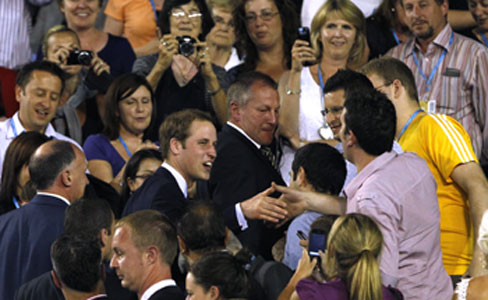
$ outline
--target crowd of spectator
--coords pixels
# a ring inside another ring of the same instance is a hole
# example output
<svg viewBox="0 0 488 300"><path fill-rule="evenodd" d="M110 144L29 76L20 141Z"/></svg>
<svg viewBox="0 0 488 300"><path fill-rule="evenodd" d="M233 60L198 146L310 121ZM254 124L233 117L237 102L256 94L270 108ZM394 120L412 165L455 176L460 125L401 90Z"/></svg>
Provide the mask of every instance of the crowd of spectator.
<svg viewBox="0 0 488 300"><path fill-rule="evenodd" d="M0 300L79 300L106 299L129 300L187 299L312 300L485 299L488 293L488 5L485 0L22 0L0 1L0 245Z"/></svg>

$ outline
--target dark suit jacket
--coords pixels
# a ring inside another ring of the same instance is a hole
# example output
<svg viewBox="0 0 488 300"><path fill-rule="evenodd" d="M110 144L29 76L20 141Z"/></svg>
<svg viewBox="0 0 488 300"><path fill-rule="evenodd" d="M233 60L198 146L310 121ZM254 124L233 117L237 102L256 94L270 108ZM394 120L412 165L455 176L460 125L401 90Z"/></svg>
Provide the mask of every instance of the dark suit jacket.
<svg viewBox="0 0 488 300"><path fill-rule="evenodd" d="M184 294L181 291L178 287L174 286L169 286L171 287L166 287L161 289L154 294L148 299L150 300L184 300L185 298Z"/></svg>
<svg viewBox="0 0 488 300"><path fill-rule="evenodd" d="M235 204L250 198L270 187L273 181L280 185L284 185L281 175L275 170L269 161L252 142L233 128L226 124L219 135L217 147L217 156L212 167L209 183L209 187L212 197L223 213L228 227L234 232L241 242L255 254L261 255L267 259L272 259L271 250L272 246L282 235L283 229L276 230L271 226L267 225L261 220L247 220L249 226L245 231L241 231L237 221L235 210ZM277 195L270 195L277 198Z"/></svg>
<svg viewBox="0 0 488 300"><path fill-rule="evenodd" d="M0 217L0 299L13 299L15 291L24 283L52 269L50 257L50 247L54 240L63 233L64 229L63 223L65 211L68 205L60 199L54 197L42 195L36 195L29 204L8 213Z"/></svg>
<svg viewBox="0 0 488 300"><path fill-rule="evenodd" d="M65 300L64 296L59 288L55 285L50 271L22 285L16 292L15 300ZM106 292L109 297L105 299L121 300L138 300L137 294L122 287L121 288L120 281L113 271L106 270L106 278L104 284ZM99 298L104 299L106 298Z"/></svg>
<svg viewBox="0 0 488 300"><path fill-rule="evenodd" d="M187 207L187 201L184 195L180 189L175 178L173 176L167 169L160 167L151 177L147 179L141 187L130 197L124 210L121 216L126 216L137 211L147 209L154 209L164 213L175 225L185 212Z"/></svg>

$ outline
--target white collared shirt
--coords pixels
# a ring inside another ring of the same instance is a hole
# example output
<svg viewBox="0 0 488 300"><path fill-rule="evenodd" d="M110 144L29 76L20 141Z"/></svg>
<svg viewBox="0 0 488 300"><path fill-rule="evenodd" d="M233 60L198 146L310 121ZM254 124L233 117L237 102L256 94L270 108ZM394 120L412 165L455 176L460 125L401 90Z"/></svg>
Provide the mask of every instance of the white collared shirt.
<svg viewBox="0 0 488 300"><path fill-rule="evenodd" d="M67 204L69 207L70 203L66 198L65 198L57 194L50 193L46 192L37 192L37 195L43 195L52 197L57 198L61 200Z"/></svg>
<svg viewBox="0 0 488 300"><path fill-rule="evenodd" d="M165 162L160 166L168 170L173 176L177 182L177 183L185 198L187 198L188 189L188 185L186 181L182 175L173 167L165 161Z"/></svg>
<svg viewBox="0 0 488 300"><path fill-rule="evenodd" d="M3 167L3 163L6 151L9 145L15 137L25 131L26 131L19 119L19 112L16 112L12 117L0 123L0 181L1 179L1 174ZM70 142L77 146L82 152L83 150L79 144L75 141L70 138L63 135L55 131L54 127L49 123L44 133L46 136L55 138L56 139Z"/></svg>
<svg viewBox="0 0 488 300"><path fill-rule="evenodd" d="M150 297L158 291L162 289L167 287L176 286L176 284L174 280L172 279L167 279L158 282L150 286L143 294L140 300L149 300Z"/></svg>
<svg viewBox="0 0 488 300"><path fill-rule="evenodd" d="M245 131L236 125L229 121L226 123L233 128L238 131L250 141L258 148L256 149L261 149L261 145L255 141L245 133Z"/></svg>

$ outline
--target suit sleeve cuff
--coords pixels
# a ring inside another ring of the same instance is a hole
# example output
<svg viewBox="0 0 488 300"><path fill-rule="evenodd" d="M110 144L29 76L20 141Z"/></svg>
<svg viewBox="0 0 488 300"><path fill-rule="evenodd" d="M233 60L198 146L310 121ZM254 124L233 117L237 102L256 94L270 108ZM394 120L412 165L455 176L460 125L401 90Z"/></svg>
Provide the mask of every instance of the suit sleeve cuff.
<svg viewBox="0 0 488 300"><path fill-rule="evenodd" d="M247 221L243 213L241 208L240 203L236 203L235 208L236 215L237 221L240 227L241 231L243 231L247 229L248 227Z"/></svg>

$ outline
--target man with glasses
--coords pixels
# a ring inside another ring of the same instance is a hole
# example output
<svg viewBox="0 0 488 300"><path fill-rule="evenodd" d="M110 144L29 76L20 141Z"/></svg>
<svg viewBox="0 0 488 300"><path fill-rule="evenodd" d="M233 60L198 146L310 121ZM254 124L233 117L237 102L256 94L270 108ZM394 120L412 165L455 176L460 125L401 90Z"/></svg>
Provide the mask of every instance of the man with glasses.
<svg viewBox="0 0 488 300"><path fill-rule="evenodd" d="M446 115L425 113L420 108L414 77L407 65L396 59L387 57L371 61L362 68L362 72L369 77L375 87L388 96L396 108L397 120L396 138L405 151L415 152L426 161L437 182L437 191L441 217L441 246L443 254L443 262L454 283L460 280L461 275L465 274L467 269L471 276L479 275L482 267L480 263L483 254L476 243L478 230L484 212L488 207L488 184L475 156L469 136L464 128L454 119Z"/></svg>

